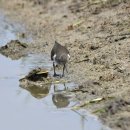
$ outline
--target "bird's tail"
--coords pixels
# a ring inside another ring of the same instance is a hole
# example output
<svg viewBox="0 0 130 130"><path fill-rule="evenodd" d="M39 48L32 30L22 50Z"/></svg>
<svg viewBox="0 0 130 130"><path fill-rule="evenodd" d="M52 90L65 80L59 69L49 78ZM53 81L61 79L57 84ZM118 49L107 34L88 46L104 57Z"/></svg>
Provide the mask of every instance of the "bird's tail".
<svg viewBox="0 0 130 130"><path fill-rule="evenodd" d="M64 54L63 53L60 57L61 62L62 62L66 63L69 59L70 57L68 53L68 55Z"/></svg>

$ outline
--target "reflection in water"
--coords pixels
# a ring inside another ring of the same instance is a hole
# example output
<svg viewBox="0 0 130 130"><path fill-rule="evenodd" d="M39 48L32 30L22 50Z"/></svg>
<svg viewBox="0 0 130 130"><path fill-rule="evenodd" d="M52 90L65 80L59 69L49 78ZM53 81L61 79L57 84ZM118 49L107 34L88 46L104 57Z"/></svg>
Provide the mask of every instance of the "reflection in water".
<svg viewBox="0 0 130 130"><path fill-rule="evenodd" d="M42 87L38 86L34 85L36 86L29 86L25 89L29 91L32 96L38 99L40 99L46 97L49 93L50 88L51 87L47 86Z"/></svg>
<svg viewBox="0 0 130 130"><path fill-rule="evenodd" d="M45 98L49 98L46 96L51 96L53 103L57 108L63 108L67 107L70 103L69 98L66 94L67 93L63 93L61 92L66 90L58 90L56 89L56 85L52 86L54 85L46 84L48 85L45 85L41 87L42 86L32 85L28 86L24 87L25 86L20 85L20 87L25 89L34 97L38 99L41 99L47 97ZM50 91L51 86L52 87L55 88ZM61 85L62 84L58 85L61 86ZM50 95L48 94L51 93Z"/></svg>
<svg viewBox="0 0 130 130"><path fill-rule="evenodd" d="M62 83L58 84L54 84L54 90L55 92L66 91L67 89L66 83L60 84ZM69 85L68 86L69 88Z"/></svg>
<svg viewBox="0 0 130 130"><path fill-rule="evenodd" d="M53 94L52 99L52 100L54 104L57 108L63 108L68 106L70 102L68 98L68 97L63 94Z"/></svg>
<svg viewBox="0 0 130 130"><path fill-rule="evenodd" d="M85 130L85 121L87 121L85 114L81 114L83 113L75 110L71 110L80 116L81 122L81 130Z"/></svg>
<svg viewBox="0 0 130 130"><path fill-rule="evenodd" d="M84 130L86 129L84 129L85 127L85 120L86 120L84 115L81 115L81 129Z"/></svg>
<svg viewBox="0 0 130 130"><path fill-rule="evenodd" d="M69 99L65 93L63 95L62 91L66 91L67 89L66 84L65 86L65 82L64 84L58 84L58 86L56 85L54 85L54 94L52 96L52 100L54 105L58 108L63 108L67 107L70 103ZM57 89L63 86L64 87L63 90L62 90Z"/></svg>
<svg viewBox="0 0 130 130"><path fill-rule="evenodd" d="M87 111L78 110L80 111L71 110L71 106L72 106L68 92L70 85L71 87L73 86L74 88L75 84L73 83L67 83L61 84L62 83L58 84L51 84L53 85L47 84L46 86L42 87L34 85L33 86L29 86L25 88L31 95L32 96L38 99L42 99L43 103L43 105L47 106L47 110L49 105L49 108L51 105L51 109L55 108L52 106L55 106L57 108L61 108L59 109L61 113L63 107L64 108L68 108L67 109L68 112L63 112L64 114L59 115L62 116L62 121L64 118L68 120L73 124L75 117L75 115L77 119L77 115L79 117L78 122L78 128L74 127L75 130L86 130L86 128L92 130L90 129L99 130L109 130L111 129L104 127L106 126L101 125L101 123L96 116L90 115L92 114L85 112ZM50 112L50 110L48 114L48 112L46 112L46 116L49 116ZM55 121L55 118L59 118L58 114L57 116L56 114L54 118ZM63 123L59 122L61 123L57 125L61 125ZM68 114L68 116L67 117L64 115ZM71 130L71 127L68 128ZM44 108L43 113L45 110ZM63 109L63 110L67 110L65 109ZM72 114L73 112L74 114L74 115ZM53 109L52 111L54 111ZM56 125L55 123L54 125ZM63 127L62 128L63 130Z"/></svg>

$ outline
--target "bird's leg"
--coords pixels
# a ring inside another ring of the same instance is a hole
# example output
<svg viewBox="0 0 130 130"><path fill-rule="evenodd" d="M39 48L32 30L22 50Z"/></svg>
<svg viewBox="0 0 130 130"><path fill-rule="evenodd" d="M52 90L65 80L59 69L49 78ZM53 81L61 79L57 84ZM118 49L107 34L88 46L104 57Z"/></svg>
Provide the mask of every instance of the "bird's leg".
<svg viewBox="0 0 130 130"><path fill-rule="evenodd" d="M66 65L65 69L66 67L66 72L68 73L67 65L68 67L67 63Z"/></svg>
<svg viewBox="0 0 130 130"><path fill-rule="evenodd" d="M56 76L55 67L54 61L53 63L54 72L54 76Z"/></svg>
<svg viewBox="0 0 130 130"><path fill-rule="evenodd" d="M56 71L55 68L56 70L55 66L56 67L54 62L53 62L54 74L53 76L55 77L60 75L56 74Z"/></svg>
<svg viewBox="0 0 130 130"><path fill-rule="evenodd" d="M56 86L54 84L54 92L56 92Z"/></svg>
<svg viewBox="0 0 130 130"><path fill-rule="evenodd" d="M64 71L66 67L66 65L64 63L63 70L62 77L64 77Z"/></svg>
<svg viewBox="0 0 130 130"><path fill-rule="evenodd" d="M65 82L64 84L64 91L68 90L68 87L67 89Z"/></svg>

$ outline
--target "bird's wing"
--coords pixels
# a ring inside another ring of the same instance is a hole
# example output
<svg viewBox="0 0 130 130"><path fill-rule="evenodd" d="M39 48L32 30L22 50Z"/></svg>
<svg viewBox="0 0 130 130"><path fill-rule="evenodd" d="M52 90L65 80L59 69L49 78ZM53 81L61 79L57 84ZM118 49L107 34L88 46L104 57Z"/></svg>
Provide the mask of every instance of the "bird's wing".
<svg viewBox="0 0 130 130"><path fill-rule="evenodd" d="M51 52L51 60L53 60L53 57L55 53L54 54L54 49L52 49Z"/></svg>

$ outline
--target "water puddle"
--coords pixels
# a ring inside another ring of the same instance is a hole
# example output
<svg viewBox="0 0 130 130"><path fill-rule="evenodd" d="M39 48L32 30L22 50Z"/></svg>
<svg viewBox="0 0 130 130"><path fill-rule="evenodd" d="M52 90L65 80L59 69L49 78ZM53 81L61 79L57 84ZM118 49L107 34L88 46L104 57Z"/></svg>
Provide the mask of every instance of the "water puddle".
<svg viewBox="0 0 130 130"><path fill-rule="evenodd" d="M30 36L26 37L26 35L25 37L26 31L24 26L17 23L13 23L6 18L5 15L4 15L0 13L0 26L1 24L0 29L0 45L4 45L11 40L16 40L16 39L21 41L22 42L26 42L28 43L32 41L32 37ZM3 11L0 10L0 12L4 13L3 12Z"/></svg>
<svg viewBox="0 0 130 130"><path fill-rule="evenodd" d="M1 101L0 118L1 123L0 128L2 130L9 130L7 129L16 130L44 130L42 129L51 130L73 130L71 129L78 130L109 130L104 126L103 126L99 119L95 116L83 110L77 111L72 111L70 108L76 103L71 101L71 97L75 95L65 92L65 88L71 88L75 87L75 83L57 84L58 85L50 84L44 88L40 88L33 86L26 90L19 87L19 79L26 75L29 71L37 67L41 67L46 68L51 72L52 63L46 58L44 58L48 56L30 54L26 57L21 58L20 60L14 61L1 55L0 56L0 103ZM4 16L0 15L0 24L3 24L0 28L0 45L2 45L13 39L18 39L15 32L9 23L4 21Z"/></svg>

